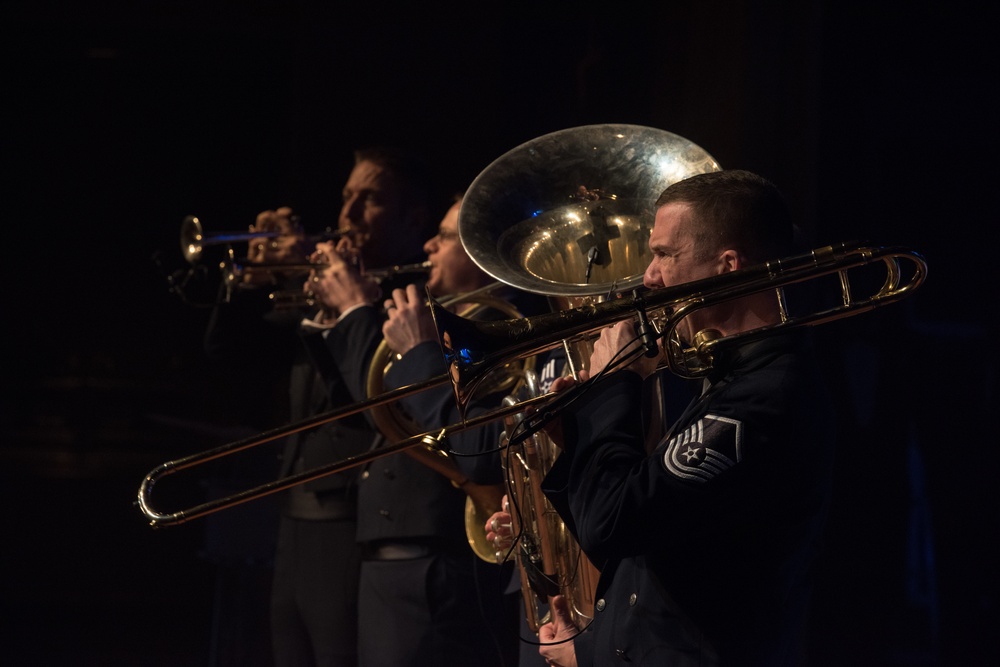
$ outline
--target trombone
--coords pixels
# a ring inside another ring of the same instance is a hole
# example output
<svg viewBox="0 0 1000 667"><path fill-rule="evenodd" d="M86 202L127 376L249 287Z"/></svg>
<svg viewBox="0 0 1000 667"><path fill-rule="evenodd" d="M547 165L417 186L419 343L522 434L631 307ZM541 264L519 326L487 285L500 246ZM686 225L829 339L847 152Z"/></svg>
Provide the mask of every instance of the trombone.
<svg viewBox="0 0 1000 667"><path fill-rule="evenodd" d="M903 299L924 283L928 271L925 259L918 253L907 248L870 246L855 243L823 247L803 254L680 285L642 292L532 317L497 321L474 321L450 313L431 299L431 309L450 372L204 452L160 464L146 475L139 488L137 504L153 527L175 525L262 497L399 452L419 444L434 445L445 437L524 411L528 407L552 404L552 394L537 396L434 431L414 435L391 445L187 508L168 512L156 510L151 499L153 487L163 477L376 407L451 382L459 408L463 415L474 390L492 370L525 357L568 344L570 340L594 335L600 329L623 320L652 321L656 339L664 339L662 365L682 377L701 377L710 371L715 355L723 349L797 328L822 324L860 314ZM676 329L680 322L694 311L773 289L779 305L781 322L722 338L703 331L689 345L682 342ZM792 315L786 300L785 287L814 281L827 276L835 277L839 292L836 304ZM868 266L880 267L886 271L880 287L866 296L855 296L849 272Z"/></svg>

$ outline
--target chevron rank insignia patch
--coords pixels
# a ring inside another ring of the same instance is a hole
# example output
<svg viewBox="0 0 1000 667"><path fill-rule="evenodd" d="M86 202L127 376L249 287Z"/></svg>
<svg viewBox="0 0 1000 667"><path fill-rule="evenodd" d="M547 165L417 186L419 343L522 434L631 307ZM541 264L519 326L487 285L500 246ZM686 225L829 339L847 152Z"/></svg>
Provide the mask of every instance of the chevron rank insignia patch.
<svg viewBox="0 0 1000 667"><path fill-rule="evenodd" d="M674 436L667 442L663 456L663 464L667 471L680 478L696 482L705 482L731 467L742 459L742 422L721 416L706 415L682 432Z"/></svg>

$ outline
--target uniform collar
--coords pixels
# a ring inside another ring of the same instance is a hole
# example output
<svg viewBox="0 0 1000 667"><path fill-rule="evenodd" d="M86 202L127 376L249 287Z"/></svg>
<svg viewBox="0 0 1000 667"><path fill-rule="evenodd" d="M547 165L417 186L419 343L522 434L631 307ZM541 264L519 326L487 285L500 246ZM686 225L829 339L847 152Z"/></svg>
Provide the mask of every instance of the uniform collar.
<svg viewBox="0 0 1000 667"><path fill-rule="evenodd" d="M712 385L725 378L743 374L756 369L768 363L778 356L791 350L799 348L804 342L806 335L805 331L799 330L775 334L759 340L751 341L722 350L716 356L712 370L705 376Z"/></svg>

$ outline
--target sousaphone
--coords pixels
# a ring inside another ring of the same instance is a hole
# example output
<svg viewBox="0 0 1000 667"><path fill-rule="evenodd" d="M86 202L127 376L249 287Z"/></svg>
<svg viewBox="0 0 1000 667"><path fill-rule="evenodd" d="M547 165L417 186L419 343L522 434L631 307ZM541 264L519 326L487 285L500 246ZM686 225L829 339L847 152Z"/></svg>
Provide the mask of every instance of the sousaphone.
<svg viewBox="0 0 1000 667"><path fill-rule="evenodd" d="M518 289L548 296L554 311L601 301L609 295L639 287L651 257L648 244L658 196L668 185L696 174L721 170L717 161L701 147L677 134L654 128L622 123L573 127L533 139L500 156L478 175L466 192L459 216L459 236L470 258L491 277ZM553 594L566 596L574 619L581 628L592 617L597 573L538 487L558 453L544 433L534 437L509 446L504 456L514 535L518 537L513 552L521 572L523 595L529 624L536 632L544 620L544 607ZM591 345L583 340L564 345L570 372L586 369ZM443 310L434 310L439 331L458 331L462 320ZM465 406L477 382L455 383L456 399ZM506 424L512 429L516 418Z"/></svg>

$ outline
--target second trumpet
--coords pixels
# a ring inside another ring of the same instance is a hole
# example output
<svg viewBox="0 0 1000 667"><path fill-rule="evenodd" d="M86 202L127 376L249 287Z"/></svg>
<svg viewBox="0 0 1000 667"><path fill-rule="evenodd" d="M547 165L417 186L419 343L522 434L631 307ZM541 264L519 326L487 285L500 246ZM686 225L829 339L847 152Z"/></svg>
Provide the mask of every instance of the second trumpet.
<svg viewBox="0 0 1000 667"><path fill-rule="evenodd" d="M330 266L324 263L288 264L240 264L232 263L223 265L222 270L227 286L235 287L242 283L243 277L258 272L271 272L278 271L289 272L314 270L320 271ZM432 267L429 261L418 263L399 265L364 271L363 276L380 286L386 281L402 276L417 278L426 276ZM311 291L303 290L286 289L272 291L269 297L273 307L279 309L306 308L314 306L316 301L315 296Z"/></svg>

